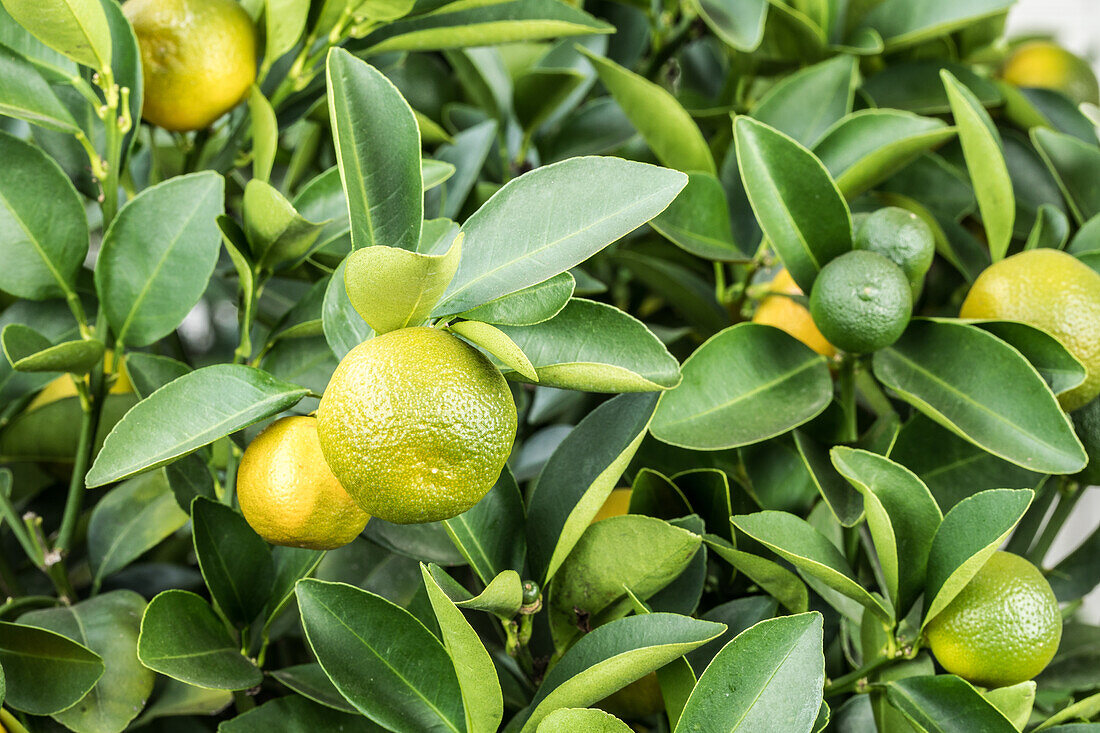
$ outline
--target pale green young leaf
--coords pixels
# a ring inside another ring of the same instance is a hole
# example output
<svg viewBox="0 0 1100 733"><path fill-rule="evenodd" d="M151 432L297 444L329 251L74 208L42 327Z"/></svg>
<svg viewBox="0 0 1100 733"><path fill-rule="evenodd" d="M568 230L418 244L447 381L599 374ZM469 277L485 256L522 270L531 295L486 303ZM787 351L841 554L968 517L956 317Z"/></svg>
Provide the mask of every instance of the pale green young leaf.
<svg viewBox="0 0 1100 733"><path fill-rule="evenodd" d="M447 328L475 345L484 349L509 369L513 370L526 380L533 382L539 382L538 374L530 361L519 346L500 329L490 324L474 320L465 320L452 324Z"/></svg>
<svg viewBox="0 0 1100 733"><path fill-rule="evenodd" d="M327 222L314 223L303 218L277 189L260 179L254 178L246 185L243 200L244 229L252 256L261 269L272 270L279 268L292 267L306 258L314 249L319 237Z"/></svg>
<svg viewBox="0 0 1100 733"><path fill-rule="evenodd" d="M285 53L295 47L305 28L310 6L309 0L263 0L264 10L265 44L263 56L263 67L265 71Z"/></svg>
<svg viewBox="0 0 1100 733"><path fill-rule="evenodd" d="M270 103L257 86L252 85L248 99L248 105L251 118L253 178L263 182L268 182L278 147L278 122Z"/></svg>
<svg viewBox="0 0 1100 733"><path fill-rule="evenodd" d="M4 6L10 15L32 34L46 45L78 63L102 72L110 70L112 57L111 34L105 11L98 0L2 0Z"/></svg>

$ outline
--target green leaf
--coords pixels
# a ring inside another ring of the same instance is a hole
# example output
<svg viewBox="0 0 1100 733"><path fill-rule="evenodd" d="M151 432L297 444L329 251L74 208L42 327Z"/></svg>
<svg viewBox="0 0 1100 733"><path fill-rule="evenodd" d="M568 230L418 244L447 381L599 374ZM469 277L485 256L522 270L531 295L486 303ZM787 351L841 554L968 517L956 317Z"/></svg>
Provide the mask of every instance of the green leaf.
<svg viewBox="0 0 1100 733"><path fill-rule="evenodd" d="M668 207L650 222L651 226L666 238L689 253L707 259L726 261L744 260L747 256L734 241L725 192L717 178L712 174L700 172L689 172L687 185Z"/></svg>
<svg viewBox="0 0 1100 733"><path fill-rule="evenodd" d="M1100 213L1100 192L1094 184L1100 172L1100 149L1095 145L1089 145L1071 136L1044 128L1036 128L1031 131L1031 140L1053 175L1079 225Z"/></svg>
<svg viewBox="0 0 1100 733"><path fill-rule="evenodd" d="M387 246L371 246L353 251L345 261L344 280L349 301L366 323L378 334L423 323L431 314L433 308L453 278L460 262L463 236L460 232L444 255L430 255Z"/></svg>
<svg viewBox="0 0 1100 733"><path fill-rule="evenodd" d="M725 629L723 625L674 614L652 613L617 620L596 629L582 637L547 674L525 713L526 718L521 728L514 723L521 733L532 733L549 714L558 709L589 706L630 683L658 669L717 636Z"/></svg>
<svg viewBox="0 0 1100 733"><path fill-rule="evenodd" d="M1015 348L979 328L952 322L914 321L896 343L874 354L873 365L874 375L903 399L945 427L992 454L1030 470L1048 473L1073 473L1083 468L1087 459L1068 419L1040 375Z"/></svg>
<svg viewBox="0 0 1100 733"><path fill-rule="evenodd" d="M136 650L141 618L146 602L141 596L129 590L117 590L68 606L33 611L20 617L20 623L56 632L88 648L104 660L106 670L93 689L75 705L53 716L56 720L72 730L82 733L111 733L122 730L142 709L153 688L155 675L138 661Z"/></svg>
<svg viewBox="0 0 1100 733"><path fill-rule="evenodd" d="M257 86L253 85L249 93L248 104L251 119L252 145L252 158L253 179L264 183L268 183L278 146L278 125L275 113L270 103Z"/></svg>
<svg viewBox="0 0 1100 733"><path fill-rule="evenodd" d="M876 594L872 594L859 583L849 563L833 543L806 521L792 514L775 511L763 511L752 514L735 516L730 519L735 527L767 547L807 575L817 579L833 590L861 604L883 621L889 624L893 623L893 610Z"/></svg>
<svg viewBox="0 0 1100 733"><path fill-rule="evenodd" d="M153 392L179 377L192 371L186 364L169 357L141 352L132 352L126 355L125 366L125 372L130 378L136 393L142 398L148 397ZM190 502L186 504L189 509Z"/></svg>
<svg viewBox="0 0 1100 733"><path fill-rule="evenodd" d="M786 77L769 89L752 110L752 116L755 120L783 133L807 148L812 148L832 126L850 112L852 108L858 72L854 56L839 55L828 60L800 70ZM807 110L813 110L813 114L807 114Z"/></svg>
<svg viewBox="0 0 1100 733"><path fill-rule="evenodd" d="M990 117L974 94L947 70L941 70L940 74L946 90L958 131L959 138L977 200L993 261L998 261L1005 256L1011 239L1015 217L1015 198L1010 177L1004 159L1000 137Z"/></svg>
<svg viewBox="0 0 1100 733"><path fill-rule="evenodd" d="M1094 718L1100 713L1100 694L1094 694L1071 704L1051 716L1033 730L1038 731L1047 730L1055 725Z"/></svg>
<svg viewBox="0 0 1100 733"><path fill-rule="evenodd" d="M167 463L233 432L290 408L307 394L309 390L278 380L261 370L242 365L218 364L190 372L162 388L130 410L109 434L87 477L86 483L89 488L103 485Z"/></svg>
<svg viewBox="0 0 1100 733"><path fill-rule="evenodd" d="M578 48L592 62L601 81L659 160L664 166L686 172L697 171L716 175L716 168L713 157L699 128L677 99L662 87L610 60L582 48Z"/></svg>
<svg viewBox="0 0 1100 733"><path fill-rule="evenodd" d="M615 30L612 26L568 4L554 0L515 0L485 5L477 3L452 3L433 12L387 24L348 46L353 52L368 51L372 54L394 51L424 51L472 47L600 33L610 33Z"/></svg>
<svg viewBox="0 0 1100 733"><path fill-rule="evenodd" d="M679 733L725 730L733 731L774 730L811 733L821 705L825 673L823 650L823 621L820 613L812 612L763 621L740 634L722 649L706 668L691 695L675 729Z"/></svg>
<svg viewBox="0 0 1100 733"><path fill-rule="evenodd" d="M833 389L825 359L779 329L757 324L739 324L717 334L700 346L681 366L683 381L662 396L652 426L653 437L670 444L696 450L719 450L752 444L784 433L818 415L831 402Z"/></svg>
<svg viewBox="0 0 1100 733"><path fill-rule="evenodd" d="M290 606L290 602L294 597L295 586L298 580L309 576L316 568L325 555L324 551L284 546L275 546L270 549L274 568L274 579L268 601L261 615L265 620L264 627L265 633L282 612Z"/></svg>
<svg viewBox="0 0 1100 733"><path fill-rule="evenodd" d="M381 597L349 585L306 579L297 583L297 598L307 639L320 664L338 689L359 711L380 725L394 731L465 730L461 690L449 656L442 643L408 612Z"/></svg>
<svg viewBox="0 0 1100 733"><path fill-rule="evenodd" d="M1036 694L1036 683L1030 680L1010 686L987 690L982 693L986 700L1001 712L1013 725L1019 731L1023 731L1030 718Z"/></svg>
<svg viewBox="0 0 1100 733"><path fill-rule="evenodd" d="M92 511L87 530L87 546L94 587L98 588L104 578L125 567L172 534L187 522L189 516L177 505L164 471L157 470L127 480L114 488L98 501Z"/></svg>
<svg viewBox="0 0 1100 733"><path fill-rule="evenodd" d="M462 613L442 589L422 562L420 567L428 595L442 634L442 639L447 652L450 657L460 686L465 715L466 731L493 731L498 728L503 717L503 700L499 681L491 657L475 631L466 620Z"/></svg>
<svg viewBox="0 0 1100 733"><path fill-rule="evenodd" d="M563 272L542 282L500 297L460 314L459 317L504 326L525 326L544 322L554 317L564 308L574 293L576 282L573 276L568 272Z"/></svg>
<svg viewBox="0 0 1100 733"><path fill-rule="evenodd" d="M88 250L89 229L81 200L68 178L54 160L34 146L0 131L0 159L4 160L8 174L0 179L0 259L5 263L0 272L0 289L19 297L37 300L75 295L75 284ZM8 87L0 74L0 90ZM0 52L0 70L4 63L4 54ZM0 112L10 114L1 104Z"/></svg>
<svg viewBox="0 0 1100 733"><path fill-rule="evenodd" d="M263 680L263 673L240 653L239 645L229 634L224 623L201 597L191 592L173 589L162 592L153 598L145 609L138 641L138 658L148 668L179 681L207 688L230 690L243 690L259 685Z"/></svg>
<svg viewBox="0 0 1100 733"><path fill-rule="evenodd" d="M350 256L342 261L330 278L324 295L322 309L322 328L327 342L338 359L342 359L353 348L373 336L373 331L355 309L350 300L345 282L346 265Z"/></svg>
<svg viewBox="0 0 1100 733"><path fill-rule="evenodd" d="M539 378L533 366L522 350L500 329L492 325L478 321L469 320L453 323L448 329L486 351L508 368L519 374L526 381L538 382Z"/></svg>
<svg viewBox="0 0 1100 733"><path fill-rule="evenodd" d="M859 492L854 490L840 475L830 461L828 448L815 440L803 431L797 430L793 432L794 444L810 478L837 521L845 527L853 527L863 519L865 502Z"/></svg>
<svg viewBox="0 0 1100 733"><path fill-rule="evenodd" d="M765 21L769 4L766 0L693 0L692 4L700 16L715 35L737 51L752 52L759 46L764 34Z"/></svg>
<svg viewBox="0 0 1100 733"><path fill-rule="evenodd" d="M319 664L313 663L307 663L272 672L272 676L292 690L305 697L326 707L357 715L362 720L367 720L358 714L358 710L343 698Z"/></svg>
<svg viewBox="0 0 1100 733"><path fill-rule="evenodd" d="M31 372L68 372L78 375L84 375L103 358L104 344L96 339L81 339L54 344L45 336L28 326L17 323L8 323L0 332L0 344L6 357L16 371Z"/></svg>
<svg viewBox="0 0 1100 733"><path fill-rule="evenodd" d="M917 676L891 681L886 684L886 692L888 701L922 730L932 733L1012 733L1017 730L999 710L983 698L975 688L960 678L953 675Z"/></svg>
<svg viewBox="0 0 1100 733"><path fill-rule="evenodd" d="M339 731L343 733L380 733L383 729L361 715L338 711L297 695L290 695L270 700L240 715L219 723L218 733L250 733L260 730L278 731L282 733L315 733L319 731Z"/></svg>
<svg viewBox="0 0 1100 733"><path fill-rule="evenodd" d="M839 189L846 198L851 199L870 189L906 167L924 153L951 139L956 131L941 120L892 109L864 109L849 115L831 127L814 147L814 152L834 178Z"/></svg>
<svg viewBox="0 0 1100 733"><path fill-rule="evenodd" d="M45 45L12 17L0 1L0 42L19 55L31 61L53 78L70 78L78 72L77 64L67 57Z"/></svg>
<svg viewBox="0 0 1100 733"><path fill-rule="evenodd" d="M976 74L969 66L940 59L929 59L925 58L891 64L885 69L866 80L860 89L880 108L892 108L928 115L950 113L950 104L940 74L944 68L969 88L985 107L994 106L1002 102L1002 97L997 87L989 80Z"/></svg>
<svg viewBox="0 0 1100 733"><path fill-rule="evenodd" d="M1034 224L1025 243L1024 250L1042 248L1063 249L1068 241L1070 228L1068 219L1062 211L1054 206L1044 203L1039 206Z"/></svg>
<svg viewBox="0 0 1100 733"><path fill-rule="evenodd" d="M627 588L641 601L649 598L681 575L700 548L701 536L656 518L630 514L608 518L593 524L585 530L555 576L550 599L550 628L557 649L564 649L579 633L577 618L585 618L594 627L629 611L629 604L615 603L624 597Z"/></svg>
<svg viewBox="0 0 1100 733"><path fill-rule="evenodd" d="M850 250L852 234L850 212L837 186L822 163L810 151L786 135L748 117L738 116L734 122L736 153L742 180L756 218L788 270L804 292L810 292L818 271L831 259Z"/></svg>
<svg viewBox="0 0 1100 733"><path fill-rule="evenodd" d="M829 452L837 469L863 495L868 525L885 579L887 593L900 615L904 615L924 589L927 558L936 532L942 520L942 513L925 484L907 468L887 458L868 451L836 446Z"/></svg>
<svg viewBox="0 0 1100 733"><path fill-rule="evenodd" d="M686 184L686 175L651 165L614 158L585 157L572 159L538 168L508 182L464 223L464 253L455 277L432 315L441 316L462 312L513 292L544 281L580 263L660 213Z"/></svg>
<svg viewBox="0 0 1100 733"><path fill-rule="evenodd" d="M1015 0L930 0L916 4L903 0L886 0L873 8L864 20L864 24L878 31L883 38L888 49L895 49L914 45L926 40L950 33L983 19L1002 13L1012 5Z"/></svg>
<svg viewBox="0 0 1100 733"><path fill-rule="evenodd" d="M581 708L561 708L547 715L537 727L537 733L571 733L582 730L588 733L630 733L633 729L614 716L599 709Z"/></svg>
<svg viewBox="0 0 1100 733"><path fill-rule="evenodd" d="M674 387L680 380L679 366L667 349L647 327L628 314L610 305L573 297L557 315L541 323L527 326L505 326L501 329L529 359L537 376L537 383L546 386L595 392L622 392L655 391Z"/></svg>
<svg viewBox="0 0 1100 733"><path fill-rule="evenodd" d="M933 540L928 557L925 593L925 611L922 626L930 621L947 606L998 549L1023 516L1035 495L1031 490L994 489L977 493L959 502L946 514Z"/></svg>
<svg viewBox="0 0 1100 733"><path fill-rule="evenodd" d="M170 678L165 678L163 686L151 704L147 706L142 715L133 723L133 727L137 728L155 719L180 715L214 715L228 707L232 701L232 693L226 690L201 688Z"/></svg>
<svg viewBox="0 0 1100 733"><path fill-rule="evenodd" d="M173 178L144 190L122 207L105 234L95 271L95 286L107 319L120 346L137 347L151 344L174 330L203 295L217 260L222 238L215 219L223 213L224 179L214 172L208 171Z"/></svg>
<svg viewBox="0 0 1100 733"><path fill-rule="evenodd" d="M265 71L283 55L295 47L305 28L310 6L309 0L263 0L264 11L265 45L263 56L263 70Z"/></svg>
<svg viewBox="0 0 1100 733"><path fill-rule="evenodd" d="M441 146L433 156L437 159L455 166L456 173L443 184L430 192L427 210L434 216L457 218L462 211L467 198L475 185L497 138L498 124L495 120L486 120L455 134L453 142Z"/></svg>
<svg viewBox="0 0 1100 733"><path fill-rule="evenodd" d="M262 180L253 178L246 184L243 199L243 215L244 229L253 259L261 269L270 270L294 266L302 261L316 249L316 243L326 224L308 221L299 214L288 200L274 187Z"/></svg>
<svg viewBox="0 0 1100 733"><path fill-rule="evenodd" d="M46 45L78 63L102 72L110 70L112 51L110 30L104 10L97 0L3 0L3 5L15 20Z"/></svg>
<svg viewBox="0 0 1100 733"><path fill-rule="evenodd" d="M105 666L100 656L86 647L52 631L24 625L0 621L0 667L3 671L6 689L4 705L34 715L51 715L68 709L84 697L104 674Z"/></svg>
<svg viewBox="0 0 1100 733"><path fill-rule="evenodd" d="M506 570L490 580L484 590L475 596L438 566L433 564L428 567L434 579L454 604L460 609L481 611L495 615L503 622L510 622L519 611L522 605L523 586L519 573L513 570Z"/></svg>
<svg viewBox="0 0 1100 733"><path fill-rule="evenodd" d="M579 70L570 68L547 68L535 67L516 78L514 82L513 103L517 119L525 131L535 131L580 87L586 82L587 76Z"/></svg>
<svg viewBox="0 0 1100 733"><path fill-rule="evenodd" d="M255 532L240 513L222 503L203 497L196 497L191 506L192 529L195 551L199 566L214 603L237 628L245 628L253 621L268 601L274 582L274 567L269 547Z"/></svg>
<svg viewBox="0 0 1100 733"><path fill-rule="evenodd" d="M456 172L456 167L449 163L425 158L421 160L421 168L423 187L425 191L429 190L441 184L450 178Z"/></svg>
<svg viewBox="0 0 1100 733"><path fill-rule="evenodd" d="M527 525L528 559L535 579L545 582L556 573L617 483L644 437L657 401L653 394L623 394L605 402L588 414L558 446L545 465L528 500Z"/></svg>
<svg viewBox="0 0 1100 733"><path fill-rule="evenodd" d="M352 243L355 249L376 245L415 250L419 241L423 211L423 185L420 166L420 135L412 110L394 85L375 68L339 48L329 51L327 66L329 111L333 126L333 139L350 215Z"/></svg>
<svg viewBox="0 0 1100 733"><path fill-rule="evenodd" d="M991 333L1016 348L1036 369L1056 395L1070 390L1081 384L1086 377L1086 369L1058 340L1044 331L1024 323L1005 321L974 321L975 325Z"/></svg>
<svg viewBox="0 0 1100 733"><path fill-rule="evenodd" d="M523 571L526 543L523 499L511 469L505 466L492 489L472 508L452 519L444 520L444 524L453 542L483 583L487 584L505 570Z"/></svg>
<svg viewBox="0 0 1100 733"><path fill-rule="evenodd" d="M39 70L23 57L0 44L0 113L47 129L75 135L81 133L81 129L67 108L63 105Z"/></svg>
<svg viewBox="0 0 1100 733"><path fill-rule="evenodd" d="M735 549L726 539L708 534L705 539L706 545L792 613L801 613L807 611L809 606L809 595L806 585L797 575L781 565L765 558Z"/></svg>

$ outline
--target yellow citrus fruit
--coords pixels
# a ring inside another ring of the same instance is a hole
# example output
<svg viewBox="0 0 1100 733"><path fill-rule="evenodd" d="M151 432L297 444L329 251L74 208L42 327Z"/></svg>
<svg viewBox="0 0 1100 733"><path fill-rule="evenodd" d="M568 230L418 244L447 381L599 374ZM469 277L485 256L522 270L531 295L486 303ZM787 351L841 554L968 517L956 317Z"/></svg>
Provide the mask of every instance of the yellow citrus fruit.
<svg viewBox="0 0 1100 733"><path fill-rule="evenodd" d="M898 339L908 324L912 308L912 289L904 273L893 261L878 253L864 250L853 250L838 256L823 267L815 280L810 297L810 312L815 323L825 337L838 348L851 353L870 353L890 345Z"/></svg>
<svg viewBox="0 0 1100 733"><path fill-rule="evenodd" d="M1050 41L1033 41L1022 45L1010 56L1002 71L1003 78L1016 86L1044 88L1061 92L1078 104L1083 102L1100 103L1100 86L1088 62Z"/></svg>
<svg viewBox="0 0 1100 733"><path fill-rule="evenodd" d="M365 511L386 521L405 524L435 521L456 516L476 504L494 484L512 448L517 428L517 413L511 393L499 370L479 351L454 336L434 328L416 327L393 331L368 340L351 350L336 368L317 410L318 432L324 456L339 481Z"/></svg>
<svg viewBox="0 0 1100 733"><path fill-rule="evenodd" d="M995 553L945 609L929 622L925 632L933 654L946 670L976 684L988 687L1008 686L1031 679L1044 669L1055 655L1061 638L1062 622L1057 600L1049 584L1038 568L1024 558L1007 552L1000 551Z"/></svg>
<svg viewBox="0 0 1100 733"><path fill-rule="evenodd" d="M626 515L628 512L632 489L627 487L614 488L593 519L593 523L612 517Z"/></svg>
<svg viewBox="0 0 1100 733"><path fill-rule="evenodd" d="M169 130L188 131L206 127L239 103L256 77L256 34L251 19L236 0L127 0L122 9L133 26L140 47L144 81L143 116L147 121Z"/></svg>
<svg viewBox="0 0 1100 733"><path fill-rule="evenodd" d="M635 681L595 704L596 707L621 718L630 719L642 718L664 712L664 703L663 696L656 673L652 672L647 675Z"/></svg>
<svg viewBox="0 0 1100 733"><path fill-rule="evenodd" d="M72 375L64 375L49 382L35 397L28 405L26 409L30 411L59 400L71 397L76 397L78 393ZM109 391L110 394L127 394L135 391L124 367L117 372L116 378ZM111 370L114 365L114 353L108 349L104 355L104 366L107 371Z"/></svg>
<svg viewBox="0 0 1100 733"><path fill-rule="evenodd" d="M808 309L800 303L787 296L792 295L803 295L802 291L785 268L779 271L769 285L769 292L773 293L762 300L752 318L753 322L776 327L801 341L816 352L825 356L830 357L836 354L836 348L829 343L815 324Z"/></svg>
<svg viewBox="0 0 1100 733"><path fill-rule="evenodd" d="M238 470L237 495L242 513L250 525L263 539L272 544L320 550L334 549L349 543L362 532L369 518L342 487L325 462L317 435L316 419L312 417L286 417L273 422L250 443L243 456Z"/></svg>
<svg viewBox="0 0 1100 733"><path fill-rule="evenodd" d="M983 271L975 281L960 310L960 318L1001 319L1024 322L1055 336L1086 368L1087 376L1082 384L1058 397L1062 407L1068 411L1084 406L1100 393L1100 275L1072 255L1057 250L1042 248L1019 253L998 262Z"/></svg>

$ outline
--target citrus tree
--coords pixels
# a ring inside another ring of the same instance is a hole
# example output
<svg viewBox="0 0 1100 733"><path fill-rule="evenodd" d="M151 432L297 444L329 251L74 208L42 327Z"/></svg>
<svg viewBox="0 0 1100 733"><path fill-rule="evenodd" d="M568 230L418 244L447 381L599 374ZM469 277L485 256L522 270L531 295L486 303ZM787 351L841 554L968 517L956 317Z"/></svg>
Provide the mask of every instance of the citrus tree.
<svg viewBox="0 0 1100 733"><path fill-rule="evenodd" d="M1003 39L1010 0L693 0L681 3L537 0L0 0L0 637L0 731L423 731L539 733L579 731L933 733L1100 730L1100 631L1076 613L1100 580L1100 529L1051 567L1047 554L1079 499L1100 477L1100 98L1089 65L1046 39Z"/></svg>

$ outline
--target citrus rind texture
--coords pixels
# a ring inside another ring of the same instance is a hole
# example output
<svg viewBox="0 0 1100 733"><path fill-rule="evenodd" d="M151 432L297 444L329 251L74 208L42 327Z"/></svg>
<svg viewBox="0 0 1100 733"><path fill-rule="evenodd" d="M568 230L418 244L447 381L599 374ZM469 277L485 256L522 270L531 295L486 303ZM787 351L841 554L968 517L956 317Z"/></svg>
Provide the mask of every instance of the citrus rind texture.
<svg viewBox="0 0 1100 733"><path fill-rule="evenodd" d="M843 351L859 354L870 353L895 343L908 324L912 307L912 295L910 285L905 275L897 265L882 255L872 252L856 250L837 257L822 268L813 286L810 301L810 309L814 322L828 341Z"/></svg>

